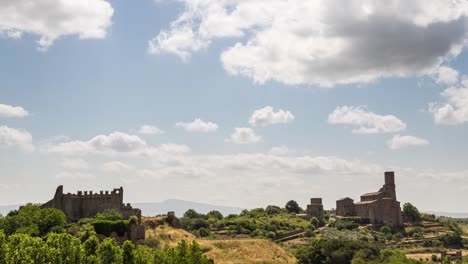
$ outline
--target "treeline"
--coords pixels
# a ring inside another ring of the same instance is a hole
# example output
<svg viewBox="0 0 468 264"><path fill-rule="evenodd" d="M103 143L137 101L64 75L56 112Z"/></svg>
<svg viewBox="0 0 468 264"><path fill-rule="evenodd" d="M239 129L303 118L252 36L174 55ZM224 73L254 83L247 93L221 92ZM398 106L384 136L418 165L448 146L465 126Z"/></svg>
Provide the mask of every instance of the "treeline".
<svg viewBox="0 0 468 264"><path fill-rule="evenodd" d="M95 236L91 236L82 243L79 239L69 234L61 234L51 233L46 238L34 237L24 234L15 234L8 237L0 230L0 263L5 264L20 264L27 263L42 264L46 263L69 264L173 264L177 263L192 264L207 264L214 263L204 256L199 246L195 241L190 244L183 241L175 248L171 248L167 250L152 249L142 245L135 245L129 240L125 241L123 245L119 246L114 238L107 238L101 241Z"/></svg>
<svg viewBox="0 0 468 264"><path fill-rule="evenodd" d="M296 216L286 209L271 205L264 208L257 208L250 210L243 210L239 215L233 214L224 217L219 211L212 211L206 214L199 213L192 209L186 211L180 221L182 228L191 232L199 237L215 237L217 232L221 230L227 235L237 235L241 234L259 238L268 238L273 239L284 234L298 229L313 230L318 226L324 225L318 221L308 221L302 218Z"/></svg>
<svg viewBox="0 0 468 264"><path fill-rule="evenodd" d="M124 231L124 227L137 219L123 220L117 211L108 211L97 214L94 218L84 219L78 223L67 224L65 216L60 210L45 208L35 205L29 204L17 210L12 211L5 217L0 216L0 264L7 264L112 264L207 264L213 262L206 257L196 242L189 243L185 241L180 242L176 248L163 249L142 244L135 244L127 240L120 246L114 238L105 237L102 233L108 234L114 232ZM101 234L96 233L95 228L99 230Z"/></svg>

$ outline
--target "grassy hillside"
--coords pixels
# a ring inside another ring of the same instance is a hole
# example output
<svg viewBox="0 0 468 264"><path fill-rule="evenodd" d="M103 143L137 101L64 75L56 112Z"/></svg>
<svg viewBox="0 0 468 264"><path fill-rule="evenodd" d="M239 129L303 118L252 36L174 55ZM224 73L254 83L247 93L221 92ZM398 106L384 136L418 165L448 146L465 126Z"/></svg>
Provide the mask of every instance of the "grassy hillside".
<svg viewBox="0 0 468 264"><path fill-rule="evenodd" d="M192 234L182 229L178 229L171 227L165 224L152 228L147 228L146 233L147 241L158 240L158 245L164 248L176 246L181 240L191 241L196 239L206 256L212 259L217 263L226 264L238 264L260 263L265 264L269 263L288 264L296 263L296 259L292 255L288 253L280 246L270 240L262 239L205 239L197 238ZM148 222L148 218L143 220ZM158 218L151 218L154 220Z"/></svg>

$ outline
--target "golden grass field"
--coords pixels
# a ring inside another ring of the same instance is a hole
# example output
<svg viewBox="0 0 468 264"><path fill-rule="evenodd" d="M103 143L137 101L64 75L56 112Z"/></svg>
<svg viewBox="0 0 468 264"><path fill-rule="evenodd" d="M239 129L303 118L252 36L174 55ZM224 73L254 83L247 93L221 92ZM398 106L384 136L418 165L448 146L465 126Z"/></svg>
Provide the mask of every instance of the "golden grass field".
<svg viewBox="0 0 468 264"><path fill-rule="evenodd" d="M207 256L212 259L218 264L270 264L291 264L296 263L296 259L292 255L288 253L281 247L272 241L261 239L198 239L193 235L185 230L173 228L165 225L152 229L148 229L146 232L147 239L155 238L161 241L161 247L174 247L182 240L190 241L195 240L200 244L200 246Z"/></svg>

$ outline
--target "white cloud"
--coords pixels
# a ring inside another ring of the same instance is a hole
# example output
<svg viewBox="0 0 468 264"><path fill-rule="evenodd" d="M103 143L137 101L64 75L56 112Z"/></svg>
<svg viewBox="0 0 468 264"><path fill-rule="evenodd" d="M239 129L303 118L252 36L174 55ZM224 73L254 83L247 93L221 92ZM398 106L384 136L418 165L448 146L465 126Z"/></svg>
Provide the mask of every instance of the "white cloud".
<svg viewBox="0 0 468 264"><path fill-rule="evenodd" d="M32 136L29 132L25 130L12 128L5 126L0 126L0 146L4 145L5 146L16 146L26 151L33 151L34 147L32 141Z"/></svg>
<svg viewBox="0 0 468 264"><path fill-rule="evenodd" d="M231 135L229 141L236 144L251 144L260 142L262 139L260 136L256 135L253 129L249 128L235 128L235 130Z"/></svg>
<svg viewBox="0 0 468 264"><path fill-rule="evenodd" d="M85 170L89 168L89 163L86 161L82 159L77 158L75 159L66 159L62 160L61 164L61 167L67 170Z"/></svg>
<svg viewBox="0 0 468 264"><path fill-rule="evenodd" d="M118 161L110 161L112 162L108 162L102 165L101 170L108 173L120 173L129 171L131 168L130 166L122 162Z"/></svg>
<svg viewBox="0 0 468 264"><path fill-rule="evenodd" d="M458 81L459 72L450 67L446 66L442 66L437 69L437 70L435 74L435 81L438 83L451 85L452 84L456 84Z"/></svg>
<svg viewBox="0 0 468 264"><path fill-rule="evenodd" d="M261 109L255 110L251 116L249 122L251 125L256 126L263 126L275 124L280 124L289 123L293 121L295 117L294 116L290 111L287 111L280 109L276 112L274 110L271 106L268 106Z"/></svg>
<svg viewBox="0 0 468 264"><path fill-rule="evenodd" d="M218 127L219 126L215 123L210 122L206 122L201 119L198 118L194 120L194 121L186 123L187 122L178 122L176 123L176 127L180 127L184 129L188 132L201 132L205 133L209 132L213 132L217 131Z"/></svg>
<svg viewBox="0 0 468 264"><path fill-rule="evenodd" d="M28 116L30 114L24 108L17 106L13 106L4 104L0 104L0 117L19 117L19 118Z"/></svg>
<svg viewBox="0 0 468 264"><path fill-rule="evenodd" d="M117 131L106 135L98 135L87 141L75 140L69 140L65 138L65 141L57 141L47 142L41 146L45 152L69 155L104 154L102 155L121 155L157 157L160 158L170 155L179 155L185 153L190 152L190 148L186 145L170 144L163 144L158 147L151 146L145 141L136 135L132 135Z"/></svg>
<svg viewBox="0 0 468 264"><path fill-rule="evenodd" d="M20 38L23 33L29 33L39 35L40 39L37 41L40 48L44 50L53 44L59 38L70 35L78 35L80 39L103 38L106 36L106 32L111 23L111 19L114 11L109 2L102 0L89 0L85 1L65 0L9 0L0 2L0 32L9 37L16 39Z"/></svg>
<svg viewBox="0 0 468 264"><path fill-rule="evenodd" d="M88 141L82 141L76 140L56 143L47 146L47 150L51 152L66 153L74 154L79 153L89 153L93 152L112 153L139 153L143 151L147 148L147 143L136 135L130 135L119 131L106 135L98 135Z"/></svg>
<svg viewBox="0 0 468 264"><path fill-rule="evenodd" d="M430 74L447 60L456 56L461 52L468 30L467 24L468 3L463 1L416 0L411 2L400 0L390 3L365 0L356 1L322 0L313 0L309 1L297 0L246 1L242 0L205 0L201 1L181 0L184 6L183 12L171 24L169 29L160 31L149 43L149 52L154 54L172 53L187 61L193 53L209 47L215 40L228 38L239 41L223 51L221 57L225 69L229 74L246 76L259 83L272 80L292 85L301 84L318 84L326 87L340 84L369 82L384 77Z"/></svg>
<svg viewBox="0 0 468 264"><path fill-rule="evenodd" d="M275 146L277 147L272 147L269 152L269 154L274 155L280 156L289 154L295 151L285 146Z"/></svg>
<svg viewBox="0 0 468 264"><path fill-rule="evenodd" d="M425 146L430 144L431 143L427 140L422 138L411 136L405 136L395 135L394 137L387 142L387 145L390 149L395 150L409 147L418 146Z"/></svg>
<svg viewBox="0 0 468 264"><path fill-rule="evenodd" d="M164 132L164 131L155 126L149 125L144 125L139 129L139 133L142 134L163 134Z"/></svg>
<svg viewBox="0 0 468 264"><path fill-rule="evenodd" d="M434 121L436 124L451 125L455 125L464 123L468 121L468 78L462 81L460 88L454 86L447 89L440 94L448 101L445 103L432 103L429 108L430 111L433 115Z"/></svg>
<svg viewBox="0 0 468 264"><path fill-rule="evenodd" d="M357 127L352 130L353 133L362 134L387 133L392 133L402 131L406 129L406 124L396 117L392 115L380 115L370 112L366 109L362 107L344 106L338 107L328 116L328 124L338 124L351 125Z"/></svg>

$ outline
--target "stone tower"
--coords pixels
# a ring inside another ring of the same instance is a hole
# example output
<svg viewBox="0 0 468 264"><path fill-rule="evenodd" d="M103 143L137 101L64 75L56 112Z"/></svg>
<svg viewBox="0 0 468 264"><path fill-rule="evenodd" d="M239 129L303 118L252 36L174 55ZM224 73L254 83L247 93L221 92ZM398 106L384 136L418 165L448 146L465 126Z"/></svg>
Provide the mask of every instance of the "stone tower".
<svg viewBox="0 0 468 264"><path fill-rule="evenodd" d="M322 202L322 198L311 198L311 204L309 205L307 205L307 218L310 219L314 217L316 217L319 221L323 221L323 215L324 215Z"/></svg>
<svg viewBox="0 0 468 264"><path fill-rule="evenodd" d="M385 183L382 189L383 189L383 191L389 194L392 199L396 201L397 200L396 195L395 179L394 172L392 171L387 171L389 172L385 172Z"/></svg>

